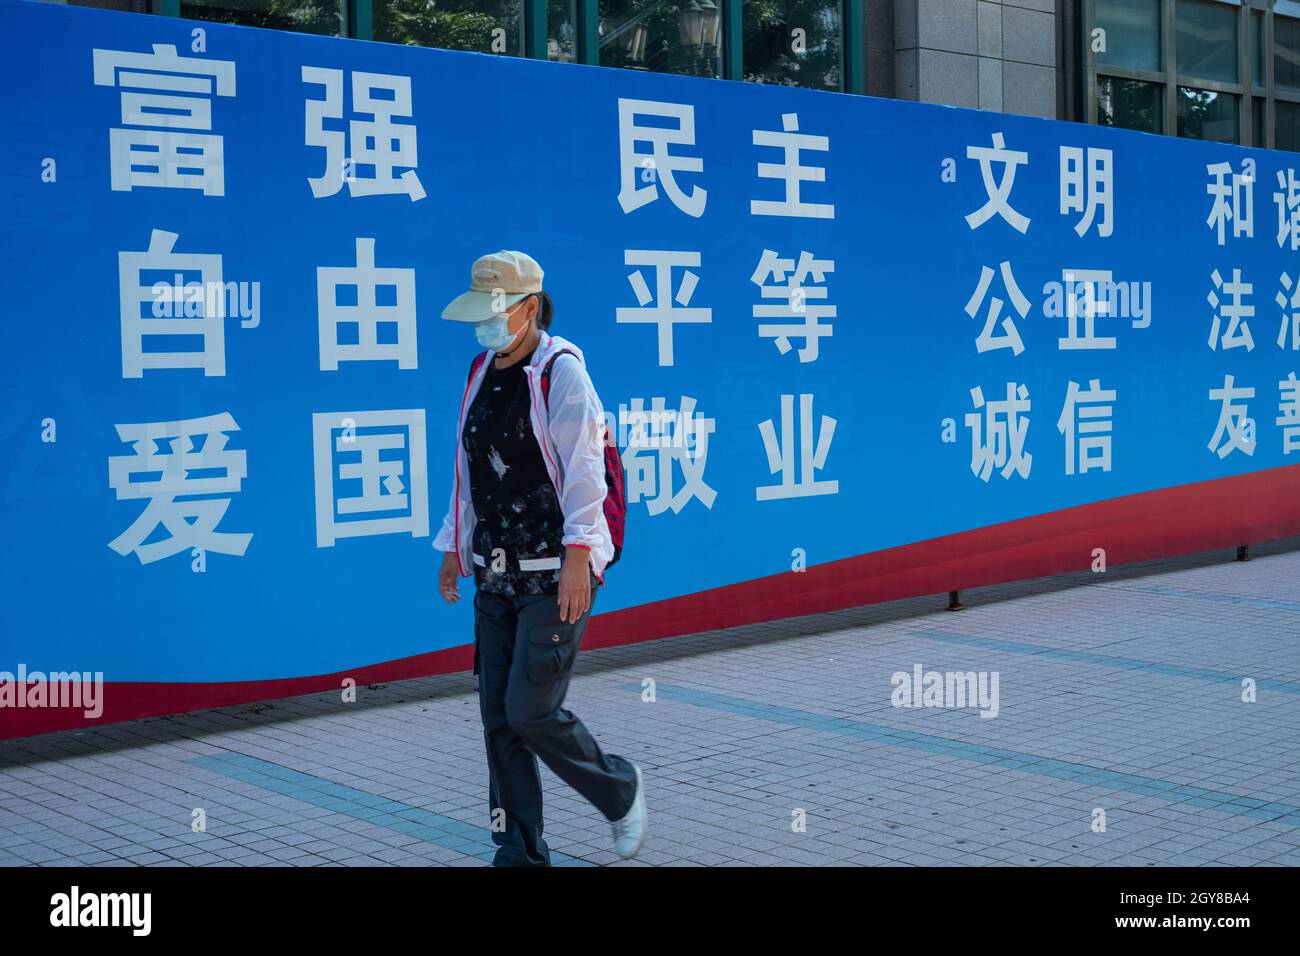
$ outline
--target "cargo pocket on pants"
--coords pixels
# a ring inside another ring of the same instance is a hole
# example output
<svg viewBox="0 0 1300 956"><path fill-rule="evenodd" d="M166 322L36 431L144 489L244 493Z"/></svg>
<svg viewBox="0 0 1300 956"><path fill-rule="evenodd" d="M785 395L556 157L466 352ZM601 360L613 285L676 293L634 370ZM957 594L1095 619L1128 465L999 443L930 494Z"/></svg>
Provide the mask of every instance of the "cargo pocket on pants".
<svg viewBox="0 0 1300 956"><path fill-rule="evenodd" d="M571 665L573 656L577 649L574 639L576 625L572 623L554 623L532 626L528 631L526 670L529 680L538 683L552 683L559 679Z"/></svg>

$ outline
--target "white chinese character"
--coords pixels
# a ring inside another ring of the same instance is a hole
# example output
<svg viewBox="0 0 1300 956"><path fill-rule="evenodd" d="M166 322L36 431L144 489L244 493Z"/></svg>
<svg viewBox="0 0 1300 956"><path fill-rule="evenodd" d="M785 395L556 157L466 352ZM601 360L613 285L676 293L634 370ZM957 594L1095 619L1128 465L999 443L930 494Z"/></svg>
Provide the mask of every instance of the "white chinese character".
<svg viewBox="0 0 1300 956"><path fill-rule="evenodd" d="M675 178L677 172L700 173L703 168L703 158L669 154L670 145L695 146L694 109L692 105L619 98L618 104L620 158L620 189L618 200L624 212L629 213L658 198L657 186L661 183L670 200L682 211L693 217L703 216L708 191L694 184L689 197L683 193ZM638 115L662 117L677 121L675 127L637 125ZM636 141L647 141L652 145L649 153L637 152ZM636 186L638 174L646 186Z"/></svg>
<svg viewBox="0 0 1300 956"><path fill-rule="evenodd" d="M243 556L253 534L216 532L215 528L232 502L229 495L239 491L247 473L245 451L226 449L227 432L240 430L229 412L201 418L170 422L115 425L120 441L132 444L134 454L109 457L109 480L118 500L150 499L138 519L108 546L121 555L134 552L142 565L191 549ZM148 544L143 543L161 524L170 536ZM201 450L195 451L194 435L203 435ZM189 472L205 473L191 478Z"/></svg>
<svg viewBox="0 0 1300 956"><path fill-rule="evenodd" d="M1084 212L1083 218L1075 225L1075 232L1082 237L1091 226L1099 207L1102 214L1098 227L1099 237L1109 237L1112 232L1112 151L1107 149L1060 146L1060 213L1065 214L1072 211ZM1087 166L1086 175L1084 170L1085 154Z"/></svg>
<svg viewBox="0 0 1300 956"><path fill-rule="evenodd" d="M1242 296L1253 294L1253 284L1241 282L1241 269L1233 269L1233 279L1225 284L1217 268L1212 274L1214 288L1207 294L1207 300L1215 311L1208 343L1211 349L1217 349L1220 342L1225 350L1245 345L1248 351L1253 350L1253 339L1246 319L1255 315L1254 306L1242 303ZM1220 340L1220 324L1222 319L1228 319L1228 324ZM1227 296L1227 302L1220 301L1219 290Z"/></svg>
<svg viewBox="0 0 1300 956"><path fill-rule="evenodd" d="M793 419L793 394L781 394L781 417L779 438L770 418L759 424L770 472L781 476L781 484L756 487L756 499L760 501L838 493L838 480L815 480L814 472L823 470L838 420L822 414L814 445L813 394L801 393L800 397L800 421L796 436ZM799 473L796 478L794 460L796 441L799 453Z"/></svg>
<svg viewBox="0 0 1300 956"><path fill-rule="evenodd" d="M147 252L119 251L119 289L122 378L142 378L144 369L202 368L205 376L225 376L224 336L225 295L209 295L206 290L222 288L222 256L212 254L180 254L172 252L179 234L153 228ZM201 337L201 349L182 351L144 351L145 336L183 336ZM174 283L157 282L147 286L141 285L141 274L146 271L166 272L174 276ZM198 274L198 282L185 282L185 273ZM148 309L150 318L141 314Z"/></svg>
<svg viewBox="0 0 1300 956"><path fill-rule="evenodd" d="M121 122L130 129L110 129L110 178L112 191L129 191L136 186L200 189L205 195L224 196L224 166L223 137L212 133L212 96L235 96L235 63L178 56L175 45L152 44L153 53L93 49L93 84L121 88Z"/></svg>
<svg viewBox="0 0 1300 956"><path fill-rule="evenodd" d="M647 414L643 398L632 398L630 406L620 405L619 413L628 431L621 460L627 473L627 500L629 504L639 502L646 496L648 513L655 516L670 508L676 514L694 497L711 509L717 491L704 483L704 469L707 463L708 437L715 429L716 420L695 413L696 399L682 396L680 410L666 409L664 397L653 397L651 409ZM680 490L674 490L674 463L679 464L684 481Z"/></svg>
<svg viewBox="0 0 1300 956"><path fill-rule="evenodd" d="M1215 198L1206 222L1211 230L1217 230L1217 241L1220 246L1225 244L1225 223L1230 220L1233 225L1232 235L1253 237L1253 177L1247 173L1235 173L1228 162L1206 165L1207 172L1213 175L1214 181L1207 185L1207 193ZM1226 178L1231 175L1230 183Z"/></svg>
<svg viewBox="0 0 1300 956"><path fill-rule="evenodd" d="M1289 168L1284 172L1278 169L1277 176L1279 191L1274 192L1273 196L1278 212L1278 229L1276 240L1279 246L1283 246L1289 241L1290 251L1300 250L1300 183L1296 179L1294 170Z"/></svg>
<svg viewBox="0 0 1300 956"><path fill-rule="evenodd" d="M799 133L798 113L783 113L782 118L783 131L752 130L753 145L775 147L783 150L783 163L758 162L757 168L758 177L782 180L784 188L784 198L780 200L750 200L751 215L785 216L824 219L835 219L833 204L804 203L801 199L801 181L825 182L826 172L824 167L801 165L799 154L801 150L829 152L829 140L828 136Z"/></svg>
<svg viewBox="0 0 1300 956"><path fill-rule="evenodd" d="M326 94L324 100L306 99L305 145L325 148L325 170L321 177L308 179L314 197L323 198L337 194L346 180L350 196L408 195L413 203L427 196L416 170L418 163L417 129L413 124L394 122L394 117L412 118L411 77L352 71L352 114L373 115L373 120L350 119L346 135L342 130L325 130L324 119L343 119L343 70L301 66L302 82L324 85ZM358 175L361 169L369 170L369 175ZM375 96L377 90L388 95Z"/></svg>
<svg viewBox="0 0 1300 956"><path fill-rule="evenodd" d="M1002 316L1003 300L995 295L989 300L985 323L977 339L977 351L981 353L1000 348L1011 348L1014 355L1019 355L1024 348L1012 315ZM1024 296L1014 278L1009 261L1003 261L999 267L1004 287L1017 313L1023 318L1027 317L1030 306L1028 299ZM994 273L991 268L982 265L980 281L964 309L970 317L975 318L988 292ZM1000 335L994 335L995 324L1000 326L1004 332Z"/></svg>
<svg viewBox="0 0 1300 956"><path fill-rule="evenodd" d="M1006 400L985 401L981 387L977 386L970 391L975 411L964 415L965 425L971 429L972 447L970 469L982 480L987 482L994 467L1002 466L1001 475L1008 480L1013 471L1028 479L1032 466L1032 455L1024 452L1023 447L1029 423L1027 415L1031 407L1027 386L1008 381Z"/></svg>
<svg viewBox="0 0 1300 956"><path fill-rule="evenodd" d="M977 159L980 165L982 181L988 198L982 207L964 218L972 230L981 226L996 213L1023 235L1027 230L1030 220L1011 207L1009 200L1018 165L1029 163L1027 152L1005 149L1004 135L1000 132L992 134L993 147L967 146L967 159ZM999 183L993 183L992 163L1005 164Z"/></svg>
<svg viewBox="0 0 1300 956"><path fill-rule="evenodd" d="M332 547L339 538L401 533L420 538L429 534L425 423L424 409L313 413L313 436L317 548Z"/></svg>
<svg viewBox="0 0 1300 956"><path fill-rule="evenodd" d="M415 286L415 271L408 268L376 268L375 263L375 238L356 238L356 267L317 267L318 327L321 370L337 370L339 361L396 360L400 369L416 369L418 361ZM338 340L341 324L355 330L355 342L343 343ZM381 328L389 341L379 342ZM352 300L340 303L340 297Z"/></svg>
<svg viewBox="0 0 1300 956"><path fill-rule="evenodd" d="M689 267L700 267L701 256L700 252L625 249L625 265L650 266L655 267L655 291L653 295L641 270L637 269L627 277L641 307L620 307L616 309L616 323L652 323L658 325L658 359L660 367L674 365L673 323L711 323L711 308L690 308L689 304L699 280ZM676 294L672 293L671 282L673 267L685 268ZM647 307L653 301L655 305Z"/></svg>
<svg viewBox="0 0 1300 956"><path fill-rule="evenodd" d="M1235 449L1239 449L1248 455L1253 455L1255 444L1253 420L1246 417L1247 407L1243 404L1233 404L1234 400L1254 398L1255 388L1233 388L1234 376L1229 374L1225 378L1223 387L1219 389L1213 388L1209 389L1209 400L1222 402L1216 430L1207 447L1222 459ZM1220 441L1226 431L1227 440L1220 446Z"/></svg>
<svg viewBox="0 0 1300 956"><path fill-rule="evenodd" d="M760 286L762 298L783 300L781 305L755 305L752 312L755 318L803 318L799 323L761 323L758 328L759 337L774 338L779 352L784 355L790 351L790 336L804 339L804 346L798 353L801 362L813 362L818 358L820 337L832 335L832 326L819 324L818 317L834 318L837 313L835 305L810 303L808 299L823 300L827 299L826 274L834 271L834 260L817 260L808 251L802 251L797 267L793 259L780 258L774 250L764 249L759 263L750 280ZM810 275L817 285L810 287L805 285ZM768 285L768 277L776 280Z"/></svg>
<svg viewBox="0 0 1300 956"><path fill-rule="evenodd" d="M1275 295L1275 302L1282 308L1282 315L1277 342L1280 349L1300 350L1300 281L1294 282L1285 270L1280 277L1282 289Z"/></svg>
<svg viewBox="0 0 1300 956"><path fill-rule="evenodd" d="M1279 382L1281 399L1278 407L1279 415L1275 423L1283 428L1283 453L1287 454L1300 449L1300 381L1297 380L1296 373L1292 370L1287 378Z"/></svg>
<svg viewBox="0 0 1300 956"><path fill-rule="evenodd" d="M1065 475L1076 475L1076 458L1078 464L1077 473L1082 474L1095 467L1105 472L1111 472L1111 439L1113 403L1116 399L1116 390L1102 390L1098 379L1091 379L1088 390L1081 390L1076 382L1069 380L1065 401L1056 427L1065 437Z"/></svg>
<svg viewBox="0 0 1300 956"><path fill-rule="evenodd" d="M1097 315L1108 316L1114 315L1117 289L1109 270L1082 270L1064 269L1062 273L1064 282L1067 324L1067 337L1058 338L1058 350L1114 349L1118 346L1115 337L1099 337L1095 335L1095 319ZM1083 335L1079 330L1079 318L1083 319Z"/></svg>

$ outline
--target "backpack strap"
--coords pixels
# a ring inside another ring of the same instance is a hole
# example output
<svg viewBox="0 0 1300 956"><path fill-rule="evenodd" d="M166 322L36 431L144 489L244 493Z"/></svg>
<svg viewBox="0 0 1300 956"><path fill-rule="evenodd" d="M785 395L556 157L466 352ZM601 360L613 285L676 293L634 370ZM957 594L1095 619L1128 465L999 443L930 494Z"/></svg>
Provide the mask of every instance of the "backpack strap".
<svg viewBox="0 0 1300 956"><path fill-rule="evenodd" d="M561 354L566 354L577 355L571 349L559 349L549 357L542 371L541 387L543 397L549 412L549 397L551 369L554 362Z"/></svg>
<svg viewBox="0 0 1300 956"><path fill-rule="evenodd" d="M483 363L487 354L486 352L479 352L472 361L467 382L467 388L472 381L474 376L478 369Z"/></svg>

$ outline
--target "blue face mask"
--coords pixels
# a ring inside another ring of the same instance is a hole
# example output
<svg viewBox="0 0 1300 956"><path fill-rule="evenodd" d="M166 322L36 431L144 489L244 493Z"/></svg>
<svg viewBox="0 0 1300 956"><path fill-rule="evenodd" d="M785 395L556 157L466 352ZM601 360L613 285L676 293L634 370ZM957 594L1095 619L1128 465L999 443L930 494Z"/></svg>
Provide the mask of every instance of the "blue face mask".
<svg viewBox="0 0 1300 956"><path fill-rule="evenodd" d="M527 328L527 324L512 336L508 330L509 317L505 314L498 314L487 320L475 324L474 328L477 341L484 347L498 352L503 351L512 346L518 337Z"/></svg>

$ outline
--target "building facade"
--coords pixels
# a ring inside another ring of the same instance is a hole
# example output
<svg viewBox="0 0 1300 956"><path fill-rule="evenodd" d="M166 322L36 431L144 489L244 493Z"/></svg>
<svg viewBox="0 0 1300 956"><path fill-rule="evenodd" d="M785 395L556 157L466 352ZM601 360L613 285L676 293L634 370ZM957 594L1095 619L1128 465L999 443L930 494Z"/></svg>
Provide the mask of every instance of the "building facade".
<svg viewBox="0 0 1300 956"><path fill-rule="evenodd" d="M803 87L1094 123L1180 136L1300 151L1300 0L748 0L203 0L67 0L76 4L362 39Z"/></svg>

